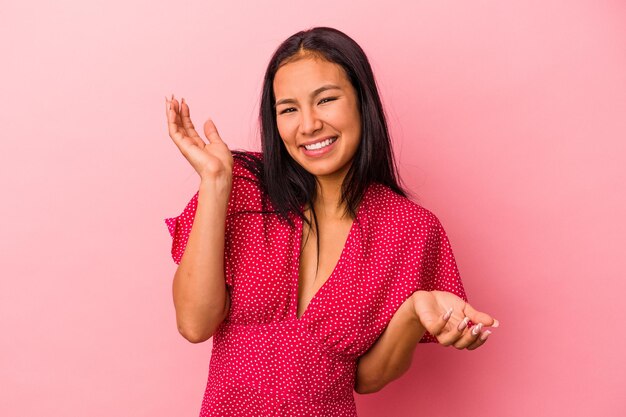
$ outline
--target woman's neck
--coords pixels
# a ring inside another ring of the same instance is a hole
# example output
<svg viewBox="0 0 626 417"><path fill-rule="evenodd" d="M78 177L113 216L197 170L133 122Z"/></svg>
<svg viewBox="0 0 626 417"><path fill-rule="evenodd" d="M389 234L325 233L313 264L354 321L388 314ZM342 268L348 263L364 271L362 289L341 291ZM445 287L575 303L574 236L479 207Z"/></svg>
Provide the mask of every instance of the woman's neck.
<svg viewBox="0 0 626 417"><path fill-rule="evenodd" d="M339 221L352 220L351 216L347 213L347 207L345 202L341 202L343 182L351 166L352 160L333 174L316 176L317 188L316 197L313 203L315 210L316 216L322 220Z"/></svg>
<svg viewBox="0 0 626 417"><path fill-rule="evenodd" d="M341 198L342 194L341 190L343 181L343 177L338 179L322 178L318 177L317 195L313 203L317 217L322 219L335 220L343 220L346 213L346 206L345 202L341 203Z"/></svg>

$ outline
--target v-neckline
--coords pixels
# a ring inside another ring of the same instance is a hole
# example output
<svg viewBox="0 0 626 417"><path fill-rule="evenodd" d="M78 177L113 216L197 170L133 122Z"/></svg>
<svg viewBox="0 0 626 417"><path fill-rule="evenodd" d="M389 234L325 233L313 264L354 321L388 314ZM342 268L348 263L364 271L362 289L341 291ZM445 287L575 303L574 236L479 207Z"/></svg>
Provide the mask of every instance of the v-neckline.
<svg viewBox="0 0 626 417"><path fill-rule="evenodd" d="M298 309L299 305L298 292L299 292L300 258L302 250L302 242L304 221L298 216L296 216L297 227L296 240L298 250L296 254L294 277L293 316L296 321L302 321L307 315L324 290L335 278L338 268L344 261L345 254L350 243L356 227L360 219L360 214L365 198L366 190L358 206L353 220L340 255L333 269L327 279L315 293L304 310L301 316L298 318ZM304 204L299 208L303 211Z"/></svg>

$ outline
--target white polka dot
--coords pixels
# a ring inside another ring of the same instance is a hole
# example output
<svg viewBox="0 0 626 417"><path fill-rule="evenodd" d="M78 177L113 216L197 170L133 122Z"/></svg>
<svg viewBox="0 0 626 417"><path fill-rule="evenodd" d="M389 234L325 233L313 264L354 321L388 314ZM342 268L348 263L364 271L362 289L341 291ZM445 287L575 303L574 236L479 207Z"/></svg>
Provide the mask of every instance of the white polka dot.
<svg viewBox="0 0 626 417"><path fill-rule="evenodd" d="M263 415L345 417L357 416L353 395L357 359L376 341L402 303L418 289L449 291L467 300L450 245L442 225L433 213L381 184L372 184L361 203L341 256L332 274L311 301L301 318L297 318L297 285L302 220L294 214L295 228L291 228L275 214L243 212L263 210L260 188L255 183L255 178L235 156L232 191L227 214L225 248L225 277L232 300L229 315L215 333L208 380L200 416L258 416ZM178 217L164 219L173 238L172 257L179 264L187 242L197 206L197 193ZM432 336L426 334L421 342L437 342Z"/></svg>

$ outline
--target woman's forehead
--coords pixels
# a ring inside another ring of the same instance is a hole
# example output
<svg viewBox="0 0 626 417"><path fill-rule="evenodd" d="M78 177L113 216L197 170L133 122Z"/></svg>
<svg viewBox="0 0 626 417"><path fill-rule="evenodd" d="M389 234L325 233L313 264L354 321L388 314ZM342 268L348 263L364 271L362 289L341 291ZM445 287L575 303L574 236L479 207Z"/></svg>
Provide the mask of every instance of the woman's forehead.
<svg viewBox="0 0 626 417"><path fill-rule="evenodd" d="M276 73L273 84L275 94L293 94L297 92L312 91L317 89L324 85L333 84L343 88L349 83L344 70L340 65L323 59L315 58L305 58L289 62L280 67Z"/></svg>

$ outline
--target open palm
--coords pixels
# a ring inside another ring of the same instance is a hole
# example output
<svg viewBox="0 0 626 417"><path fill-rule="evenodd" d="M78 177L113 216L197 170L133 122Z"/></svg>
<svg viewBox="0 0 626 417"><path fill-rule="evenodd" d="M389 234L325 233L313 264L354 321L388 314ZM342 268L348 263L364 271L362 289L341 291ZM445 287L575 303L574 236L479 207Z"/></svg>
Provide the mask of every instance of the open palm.
<svg viewBox="0 0 626 417"><path fill-rule="evenodd" d="M497 327L500 323L488 314L476 310L466 301L452 293L444 291L416 291L410 298L415 312L420 322L429 333L437 338L438 342L445 346L453 346L458 349L465 349L472 350L482 345L486 340L491 331L484 327Z"/></svg>
<svg viewBox="0 0 626 417"><path fill-rule="evenodd" d="M203 140L197 132L191 120L188 106L184 99L179 104L172 94L171 100L166 97L166 112L169 135L181 152L197 172L201 178L214 178L221 175L232 175L233 160L231 151L222 140L212 120L208 119L204 125L204 133L207 138L208 144Z"/></svg>

